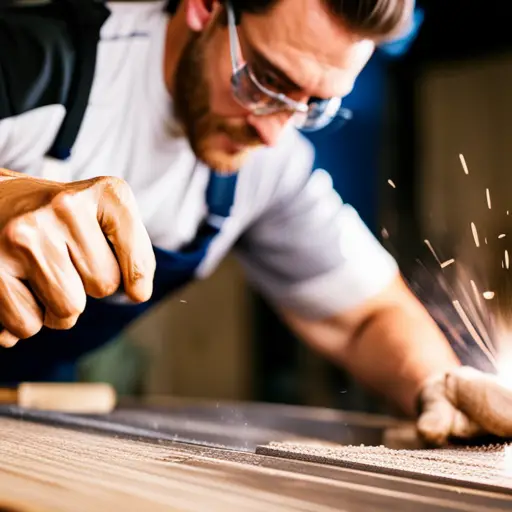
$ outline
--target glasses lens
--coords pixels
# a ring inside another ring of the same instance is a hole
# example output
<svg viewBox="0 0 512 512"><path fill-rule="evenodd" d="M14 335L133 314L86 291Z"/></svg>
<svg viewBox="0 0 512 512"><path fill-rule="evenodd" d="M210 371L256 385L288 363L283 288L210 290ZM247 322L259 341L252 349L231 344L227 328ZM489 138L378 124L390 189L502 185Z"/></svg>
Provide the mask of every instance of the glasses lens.
<svg viewBox="0 0 512 512"><path fill-rule="evenodd" d="M276 99L270 97L258 88L251 77L247 66L243 66L233 75L232 82L233 93L236 99L241 105L250 110L257 115L268 115L282 111L284 107L283 103Z"/></svg>
<svg viewBox="0 0 512 512"><path fill-rule="evenodd" d="M282 112L288 109L287 105L278 99L270 96L260 89L252 77L249 69L245 64L235 72L232 78L232 88L234 96L240 105L257 115L270 115ZM306 132L318 131L330 124L333 120L341 114L343 118L348 119L351 117L351 112L341 108L342 99L338 97L328 99L312 98L309 102L309 108L307 112L295 112L292 117L292 122L297 129ZM342 114L342 111L346 111L349 115Z"/></svg>
<svg viewBox="0 0 512 512"><path fill-rule="evenodd" d="M296 127L301 130L306 132L315 131L322 129L331 123L335 117L337 117L341 109L342 100L338 97L327 99L322 99L312 98L309 103L309 111L306 115L294 116L293 120Z"/></svg>

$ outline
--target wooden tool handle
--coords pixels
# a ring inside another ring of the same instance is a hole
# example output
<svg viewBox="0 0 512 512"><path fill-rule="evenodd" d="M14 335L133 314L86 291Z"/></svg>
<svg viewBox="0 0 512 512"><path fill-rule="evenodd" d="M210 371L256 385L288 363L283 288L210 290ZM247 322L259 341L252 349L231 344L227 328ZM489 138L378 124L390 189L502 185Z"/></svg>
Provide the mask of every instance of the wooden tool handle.
<svg viewBox="0 0 512 512"><path fill-rule="evenodd" d="M17 403L18 391L16 388L0 388L0 404L8 404Z"/></svg>
<svg viewBox="0 0 512 512"><path fill-rule="evenodd" d="M15 389L0 389L0 403L15 403L21 407L35 409L73 413L92 414L105 414L111 412L116 404L116 393L112 386L102 383L22 383Z"/></svg>

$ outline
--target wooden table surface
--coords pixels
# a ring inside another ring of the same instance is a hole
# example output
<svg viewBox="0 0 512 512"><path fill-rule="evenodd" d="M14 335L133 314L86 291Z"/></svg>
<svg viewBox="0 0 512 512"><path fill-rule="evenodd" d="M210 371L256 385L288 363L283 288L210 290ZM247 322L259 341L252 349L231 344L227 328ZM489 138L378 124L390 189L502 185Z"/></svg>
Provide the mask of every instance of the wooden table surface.
<svg viewBox="0 0 512 512"><path fill-rule="evenodd" d="M451 510L473 512L511 509L512 503L510 496L443 485L277 458L170 442L151 442L40 424L0 417L0 511L20 512L141 511L182 511L229 512L257 511L270 512L293 511L411 511Z"/></svg>

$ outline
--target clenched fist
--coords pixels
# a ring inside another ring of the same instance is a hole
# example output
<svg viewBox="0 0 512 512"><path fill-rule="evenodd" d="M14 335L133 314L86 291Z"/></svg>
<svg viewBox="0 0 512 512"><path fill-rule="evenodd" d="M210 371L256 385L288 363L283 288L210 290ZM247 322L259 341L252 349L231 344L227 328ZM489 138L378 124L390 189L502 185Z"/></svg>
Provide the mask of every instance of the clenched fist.
<svg viewBox="0 0 512 512"><path fill-rule="evenodd" d="M460 367L446 373L433 378L425 384L420 398L422 411L418 421L418 431L425 440L436 445L443 445L451 438L466 440L483 435L490 434L504 438L512 438L512 390L502 385L495 375L487 374L470 367Z"/></svg>
<svg viewBox="0 0 512 512"><path fill-rule="evenodd" d="M96 298L103 298L112 294L123 284L125 293L135 302L143 302L149 299L152 293L155 259L150 239L140 218L133 194L125 181L115 178L103 177L67 184L32 178L22 174L0 169L0 324L3 329L0 333L0 346L13 346L18 340L34 336L44 326L55 329L70 329L85 309L87 295Z"/></svg>

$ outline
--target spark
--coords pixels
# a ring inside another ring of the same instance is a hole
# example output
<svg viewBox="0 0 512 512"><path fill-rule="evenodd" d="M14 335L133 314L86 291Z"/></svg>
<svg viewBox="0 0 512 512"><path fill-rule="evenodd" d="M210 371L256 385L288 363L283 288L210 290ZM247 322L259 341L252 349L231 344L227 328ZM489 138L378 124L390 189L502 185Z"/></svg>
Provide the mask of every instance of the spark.
<svg viewBox="0 0 512 512"><path fill-rule="evenodd" d="M382 237L385 239L389 239L389 234L387 230L385 229L387 228L382 228L381 233Z"/></svg>
<svg viewBox="0 0 512 512"><path fill-rule="evenodd" d="M494 356L490 351L483 341L469 319L463 308L458 300L454 300L453 305L455 309L465 326L468 331L475 342L486 356L492 364L493 363L496 367L496 360Z"/></svg>
<svg viewBox="0 0 512 512"><path fill-rule="evenodd" d="M476 247L480 247L479 239L477 230L475 225L472 221L471 226L471 227Z"/></svg>
<svg viewBox="0 0 512 512"><path fill-rule="evenodd" d="M445 268L450 265L454 263L455 261L455 259L450 259L440 264L441 268Z"/></svg>
<svg viewBox="0 0 512 512"><path fill-rule="evenodd" d="M509 269L509 255L508 250L505 250L505 261L504 259L506 269Z"/></svg>
<svg viewBox="0 0 512 512"><path fill-rule="evenodd" d="M440 266L442 265L442 264L438 257L429 240L424 240L424 242L427 246Z"/></svg>
<svg viewBox="0 0 512 512"><path fill-rule="evenodd" d="M473 301L463 286L460 290L464 299L468 304L469 308L468 315L470 315L471 321L477 331L485 344L491 353L496 356L496 351L493 342L490 338L490 333L488 328L482 320L481 313L485 312L485 307L482 303L481 297L474 282L470 282L475 293L476 301Z"/></svg>
<svg viewBox="0 0 512 512"><path fill-rule="evenodd" d="M185 300L180 300L180 303L187 303L187 301Z"/></svg>
<svg viewBox="0 0 512 512"><path fill-rule="evenodd" d="M498 237L498 239L502 239L506 237L506 234L500 234Z"/></svg>
<svg viewBox="0 0 512 512"><path fill-rule="evenodd" d="M486 196L487 200L488 208L491 209L491 203L490 192L488 188L486 190Z"/></svg>
<svg viewBox="0 0 512 512"><path fill-rule="evenodd" d="M459 157L464 171L467 176L469 173L469 171L464 157L463 154L459 154Z"/></svg>
<svg viewBox="0 0 512 512"><path fill-rule="evenodd" d="M472 287L475 298L477 302L478 306L481 306L480 294L478 289L474 281L472 280L470 280L471 287Z"/></svg>
<svg viewBox="0 0 512 512"><path fill-rule="evenodd" d="M487 237L485 237L484 240L485 244L488 244Z"/></svg>
<svg viewBox="0 0 512 512"><path fill-rule="evenodd" d="M388 183L392 188L396 189L396 186L394 182L392 181L394 180L388 179Z"/></svg>
<svg viewBox="0 0 512 512"><path fill-rule="evenodd" d="M484 299L488 300L492 300L495 296L495 292L491 291L485 291L487 292L483 292L482 296L483 294Z"/></svg>
<svg viewBox="0 0 512 512"><path fill-rule="evenodd" d="M509 325L499 325L497 335L497 340L499 348L499 353L496 376L500 384L512 390L512 339Z"/></svg>

